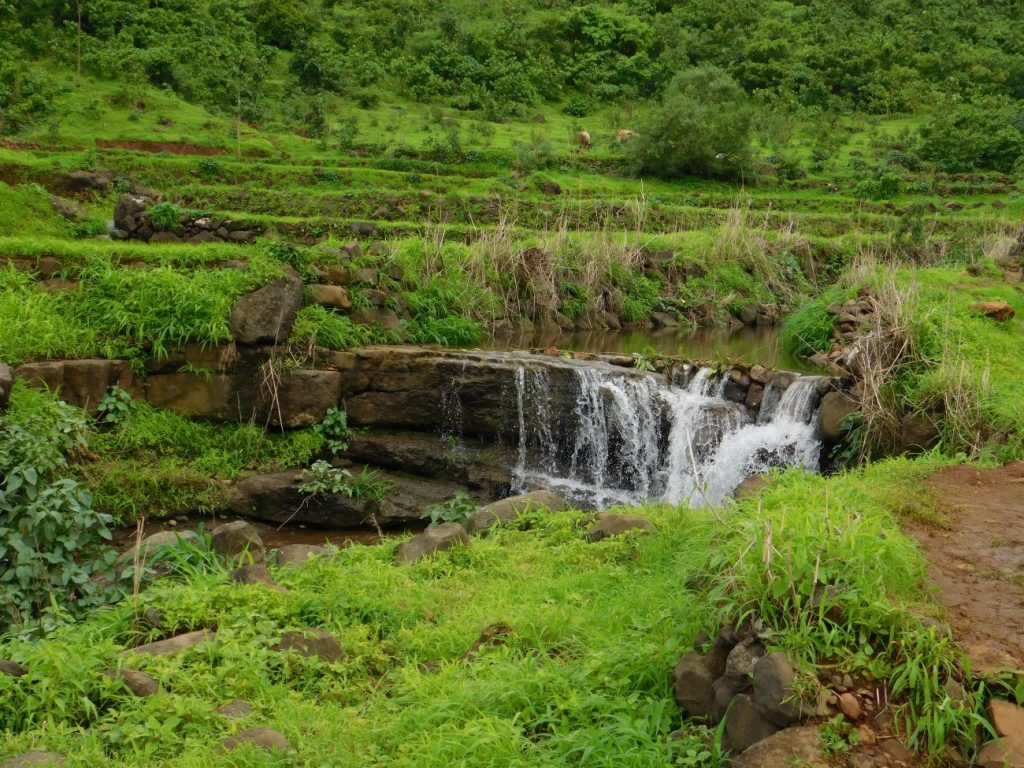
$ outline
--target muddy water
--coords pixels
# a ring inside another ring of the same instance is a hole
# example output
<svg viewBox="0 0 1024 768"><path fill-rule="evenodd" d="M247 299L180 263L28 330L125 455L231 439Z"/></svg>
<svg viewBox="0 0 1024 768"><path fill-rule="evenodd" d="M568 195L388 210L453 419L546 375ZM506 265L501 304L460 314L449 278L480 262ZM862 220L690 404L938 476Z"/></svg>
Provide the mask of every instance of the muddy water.
<svg viewBox="0 0 1024 768"><path fill-rule="evenodd" d="M759 363L767 367L805 373L821 372L807 360L787 353L782 347L777 330L772 327L744 327L739 329L707 328L695 329L640 329L617 331L588 331L555 333L521 332L493 339L482 344L481 348L499 350L555 347L574 351L610 354L633 354L652 349L658 354L679 356L687 359L711 361L729 361L748 364Z"/></svg>

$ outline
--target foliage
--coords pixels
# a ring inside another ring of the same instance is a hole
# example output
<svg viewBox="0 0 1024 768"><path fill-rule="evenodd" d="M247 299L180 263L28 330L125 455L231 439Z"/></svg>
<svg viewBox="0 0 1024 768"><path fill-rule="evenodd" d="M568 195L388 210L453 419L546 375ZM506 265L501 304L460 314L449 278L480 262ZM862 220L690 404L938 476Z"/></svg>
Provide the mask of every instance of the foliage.
<svg viewBox="0 0 1024 768"><path fill-rule="evenodd" d="M348 447L348 439L351 435L352 431L348 424L347 412L336 407L331 407L327 411L323 419L315 428L316 432L323 438L325 446L334 454L345 451Z"/></svg>
<svg viewBox="0 0 1024 768"><path fill-rule="evenodd" d="M170 202L158 202L148 209L146 214L154 225L161 230L176 231L181 228L183 217L183 213L180 207Z"/></svg>
<svg viewBox="0 0 1024 768"><path fill-rule="evenodd" d="M320 460L313 463L306 472L303 481L299 486L299 490L312 496L322 496L339 495L351 498L367 498L373 501L382 501L391 490L390 484L379 480L381 472L364 468L358 475L346 468L333 467L329 462Z"/></svg>
<svg viewBox="0 0 1024 768"><path fill-rule="evenodd" d="M45 392L31 391L20 384L14 388L10 412L0 420L0 584L4 584L4 600L0 622L2 629L47 630L115 597L118 592L112 581L115 554L106 542L110 540L110 517L93 511L90 492L78 481L62 476L68 465L66 454L84 449L87 424L79 412Z"/></svg>
<svg viewBox="0 0 1024 768"><path fill-rule="evenodd" d="M690 175L705 177L740 177L750 166L752 115L746 95L735 81L724 71L713 67L687 69L674 76L666 88L658 108L654 108L641 126L640 135L629 144L630 162L635 171L667 177Z"/></svg>
<svg viewBox="0 0 1024 768"><path fill-rule="evenodd" d="M962 103L938 110L920 127L920 152L924 158L935 162L943 169L950 172L965 172L979 170L1012 171L1024 159L1024 111L1019 104L996 101L977 103Z"/></svg>
<svg viewBox="0 0 1024 768"><path fill-rule="evenodd" d="M100 400L97 409L99 419L102 423L117 425L122 423L130 414L134 404L132 397L129 393L114 385Z"/></svg>
<svg viewBox="0 0 1024 768"><path fill-rule="evenodd" d="M835 316L825 310L831 305L848 298L842 290L830 290L817 298L806 301L798 308L784 318L780 330L780 340L785 349L794 355L810 356L817 352L828 352L832 345L832 333L835 326Z"/></svg>
<svg viewBox="0 0 1024 768"><path fill-rule="evenodd" d="M444 501L428 505L421 517L430 521L430 524L435 525L442 523L456 522L464 526L468 524L470 517L478 506L467 493L460 491L454 496Z"/></svg>

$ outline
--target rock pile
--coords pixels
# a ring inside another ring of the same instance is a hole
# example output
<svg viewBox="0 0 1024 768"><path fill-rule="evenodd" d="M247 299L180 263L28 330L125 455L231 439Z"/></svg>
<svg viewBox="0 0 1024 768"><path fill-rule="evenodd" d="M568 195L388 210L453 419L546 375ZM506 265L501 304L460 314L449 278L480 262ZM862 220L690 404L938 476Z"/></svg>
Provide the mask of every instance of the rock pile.
<svg viewBox="0 0 1024 768"><path fill-rule="evenodd" d="M153 243L179 243L200 244L212 242L249 243L263 232L262 226L254 222L236 221L220 217L183 215L171 226L151 215L150 210L160 200L153 194L130 194L122 194L115 206L113 238L122 240L135 239Z"/></svg>

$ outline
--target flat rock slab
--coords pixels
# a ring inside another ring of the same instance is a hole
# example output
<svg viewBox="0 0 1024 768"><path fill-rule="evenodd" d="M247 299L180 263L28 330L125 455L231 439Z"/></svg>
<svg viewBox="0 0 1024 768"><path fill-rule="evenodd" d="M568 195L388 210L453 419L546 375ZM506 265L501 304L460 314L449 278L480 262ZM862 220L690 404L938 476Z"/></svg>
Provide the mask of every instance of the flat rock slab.
<svg viewBox="0 0 1024 768"><path fill-rule="evenodd" d="M215 631L204 629L181 634L162 640L142 645L129 649L126 653L144 654L161 656L178 653L215 638Z"/></svg>
<svg viewBox="0 0 1024 768"><path fill-rule="evenodd" d="M1017 577L1024 571L1024 462L1012 462L995 469L964 465L947 468L925 481L942 501L948 524L942 528L905 522L904 529L919 541L928 564L928 574L937 589L938 600L946 607L946 618L952 628L954 637L969 657L973 672L985 674L1024 670L1024 586Z"/></svg>
<svg viewBox="0 0 1024 768"><path fill-rule="evenodd" d="M246 744L251 744L265 751L280 750L286 750L290 748L290 743L280 732L267 728L252 728L241 731L233 736L225 738L221 743L224 750L233 750Z"/></svg>
<svg viewBox="0 0 1024 768"><path fill-rule="evenodd" d="M67 759L62 755L55 753L43 751L32 751L6 760L0 764L0 768L54 768L65 765Z"/></svg>
<svg viewBox="0 0 1024 768"><path fill-rule="evenodd" d="M793 768L798 765L802 768L827 768L828 764L818 734L820 728L816 725L789 728L780 731L758 742L744 751L731 762L732 768Z"/></svg>
<svg viewBox="0 0 1024 768"><path fill-rule="evenodd" d="M469 537L464 527L457 523L445 523L438 525L433 525L397 547L395 552L394 561L396 565L413 563L422 558L441 551L457 546L469 545Z"/></svg>
<svg viewBox="0 0 1024 768"><path fill-rule="evenodd" d="M506 498L479 508L471 515L468 525L468 532L472 534L481 532L499 523L510 523L529 511L544 509L551 511L561 511L567 507L566 501L559 495L547 490L539 490Z"/></svg>
<svg viewBox="0 0 1024 768"><path fill-rule="evenodd" d="M274 650L285 652L291 652L306 658L318 658L327 662L334 662L345 658L346 654L338 640L330 633L321 629L307 629L286 632L278 643L273 646Z"/></svg>
<svg viewBox="0 0 1024 768"><path fill-rule="evenodd" d="M596 542L632 531L652 532L654 528L648 519L639 515L618 514L610 513L599 513L596 517L597 522L588 530L586 536L589 542Z"/></svg>

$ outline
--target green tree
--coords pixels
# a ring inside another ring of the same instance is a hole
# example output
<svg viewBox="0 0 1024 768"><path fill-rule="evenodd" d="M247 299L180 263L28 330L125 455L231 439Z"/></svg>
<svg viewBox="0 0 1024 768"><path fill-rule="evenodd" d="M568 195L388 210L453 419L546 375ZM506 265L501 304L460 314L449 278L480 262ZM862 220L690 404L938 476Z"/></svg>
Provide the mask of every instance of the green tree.
<svg viewBox="0 0 1024 768"><path fill-rule="evenodd" d="M1024 158L1024 108L1010 103L991 100L978 104L970 103L960 104L948 109L940 109L920 128L920 152L923 157L936 163L945 170L953 173L979 170L1012 171Z"/></svg>
<svg viewBox="0 0 1024 768"><path fill-rule="evenodd" d="M750 167L751 158L752 110L745 92L727 73L716 67L699 67L687 70L675 76L669 84L660 103L641 125L640 134L630 145L629 159L635 171L667 177L690 175L705 177L739 177Z"/></svg>

